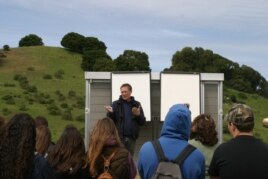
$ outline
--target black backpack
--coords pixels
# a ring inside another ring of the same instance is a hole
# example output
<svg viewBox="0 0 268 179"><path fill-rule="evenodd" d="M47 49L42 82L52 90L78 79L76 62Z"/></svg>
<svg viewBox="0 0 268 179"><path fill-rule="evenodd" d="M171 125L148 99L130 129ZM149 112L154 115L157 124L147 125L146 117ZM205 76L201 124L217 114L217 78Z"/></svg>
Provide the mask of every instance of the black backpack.
<svg viewBox="0 0 268 179"><path fill-rule="evenodd" d="M156 170L152 178L155 179L182 179L182 175L181 171L180 166L183 162L188 156L189 154L193 152L196 148L190 144L187 145L183 150L176 158L173 162L173 160L168 160L165 156L163 152L163 150L160 144L159 140L153 140L152 143L157 155L158 159L159 162Z"/></svg>

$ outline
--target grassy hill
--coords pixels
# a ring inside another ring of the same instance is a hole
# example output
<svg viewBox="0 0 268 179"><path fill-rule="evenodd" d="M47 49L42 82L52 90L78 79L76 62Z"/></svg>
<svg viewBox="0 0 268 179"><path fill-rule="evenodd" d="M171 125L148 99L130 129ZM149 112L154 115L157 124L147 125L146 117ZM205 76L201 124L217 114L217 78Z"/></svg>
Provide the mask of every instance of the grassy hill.
<svg viewBox="0 0 268 179"><path fill-rule="evenodd" d="M85 81L83 72L80 67L81 61L81 55L67 51L64 48L35 46L36 47L23 47L12 49L7 52L3 52L6 56L3 64L0 68L0 115L9 118L15 113L19 111L28 113L35 117L39 115L47 117L52 132L53 140L57 139L67 124L72 124L76 126L83 132L84 128ZM255 94L248 94L237 91L231 89L225 88L224 92L224 102L223 107L224 115L231 106L233 102L242 102L251 106L255 113L256 122L254 134L257 137L268 143L268 128L262 127L262 119L268 117L268 100ZM231 138L227 131L225 121L224 124L224 141Z"/></svg>
<svg viewBox="0 0 268 179"><path fill-rule="evenodd" d="M54 139L57 139L63 130L66 124L72 124L76 126L82 131L84 127L84 110L85 88L84 72L80 69L81 59L81 55L67 51L63 48L35 46L37 47L24 47L12 49L7 52L3 52L6 56L3 64L0 68L0 115L8 118L18 111L30 113L34 117L39 115L47 117L52 134Z"/></svg>

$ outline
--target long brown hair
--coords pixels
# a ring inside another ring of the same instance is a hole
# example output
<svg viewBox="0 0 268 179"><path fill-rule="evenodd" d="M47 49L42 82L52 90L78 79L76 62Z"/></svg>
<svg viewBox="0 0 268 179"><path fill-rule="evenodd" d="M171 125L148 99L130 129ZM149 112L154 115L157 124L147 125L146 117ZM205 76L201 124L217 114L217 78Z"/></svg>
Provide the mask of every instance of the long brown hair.
<svg viewBox="0 0 268 179"><path fill-rule="evenodd" d="M194 139L200 141L202 144L210 146L214 146L218 141L217 133L216 128L215 122L213 118L209 115L204 114L200 114L193 120L192 125L190 137L190 139Z"/></svg>
<svg viewBox="0 0 268 179"><path fill-rule="evenodd" d="M19 179L28 178L32 174L33 168L34 155L35 143L35 126L33 118L29 114L25 113L20 113L13 116L10 120L4 127L2 133L0 137L1 138L0 145L0 178L11 179Z"/></svg>
<svg viewBox="0 0 268 179"><path fill-rule="evenodd" d="M36 151L38 154L45 155L51 143L51 133L48 127L44 125L39 125L41 126L36 127Z"/></svg>
<svg viewBox="0 0 268 179"><path fill-rule="evenodd" d="M53 169L57 172L55 173L62 173L75 174L80 168L84 167L86 163L85 148L83 139L77 128L71 125L67 125L65 129L60 138L56 143L52 150L49 154L47 158L48 162Z"/></svg>
<svg viewBox="0 0 268 179"><path fill-rule="evenodd" d="M108 141L112 139L116 141L115 142L119 147L123 147L119 137L117 129L111 118L106 117L99 120L98 120L91 132L89 142L89 147L87 155L89 166L91 176L96 176L97 172L96 161L98 157L101 153L103 148L107 142Z"/></svg>

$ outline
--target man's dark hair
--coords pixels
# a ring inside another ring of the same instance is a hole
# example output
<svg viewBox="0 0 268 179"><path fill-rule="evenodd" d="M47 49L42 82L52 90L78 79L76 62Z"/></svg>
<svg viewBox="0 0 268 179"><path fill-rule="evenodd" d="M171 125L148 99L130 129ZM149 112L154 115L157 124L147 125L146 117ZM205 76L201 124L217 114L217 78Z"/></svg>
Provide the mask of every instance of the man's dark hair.
<svg viewBox="0 0 268 179"><path fill-rule="evenodd" d="M128 87L129 91L133 92L132 91L132 87L129 83L125 83L121 85L120 89L123 87Z"/></svg>

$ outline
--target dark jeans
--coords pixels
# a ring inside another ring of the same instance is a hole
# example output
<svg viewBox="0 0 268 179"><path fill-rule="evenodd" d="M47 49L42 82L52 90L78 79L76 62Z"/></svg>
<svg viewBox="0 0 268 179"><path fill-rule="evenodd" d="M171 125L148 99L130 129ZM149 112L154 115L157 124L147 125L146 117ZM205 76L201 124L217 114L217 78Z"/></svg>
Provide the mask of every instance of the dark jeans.
<svg viewBox="0 0 268 179"><path fill-rule="evenodd" d="M125 147L130 153L133 157L134 154L136 140L132 139L134 138L128 137L123 137L123 139L121 139L121 140Z"/></svg>

